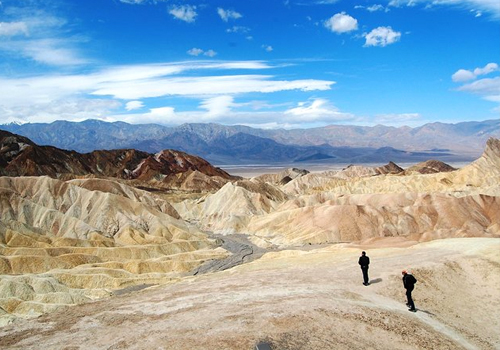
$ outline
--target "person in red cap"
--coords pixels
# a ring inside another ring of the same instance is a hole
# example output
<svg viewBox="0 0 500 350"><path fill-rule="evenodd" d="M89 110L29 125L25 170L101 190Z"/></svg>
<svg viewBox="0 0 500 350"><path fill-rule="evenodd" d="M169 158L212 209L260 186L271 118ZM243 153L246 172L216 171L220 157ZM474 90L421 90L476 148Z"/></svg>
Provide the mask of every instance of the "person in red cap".
<svg viewBox="0 0 500 350"><path fill-rule="evenodd" d="M406 289L407 303L406 305L409 307L408 311L416 312L416 309L411 294L414 288L414 286L417 281L417 279L410 273L403 269L402 273L403 277L402 277L404 288Z"/></svg>

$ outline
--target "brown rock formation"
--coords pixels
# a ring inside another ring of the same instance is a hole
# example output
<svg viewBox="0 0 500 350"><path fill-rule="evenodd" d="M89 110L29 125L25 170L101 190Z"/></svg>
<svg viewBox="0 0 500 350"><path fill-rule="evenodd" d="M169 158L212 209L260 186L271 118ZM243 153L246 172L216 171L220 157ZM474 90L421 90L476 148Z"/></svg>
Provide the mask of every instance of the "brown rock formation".
<svg viewBox="0 0 500 350"><path fill-rule="evenodd" d="M46 175L56 179L66 176L79 176L92 175L106 177L114 177L124 179L136 179L147 181L154 179L160 180L169 175L184 173L188 171L196 171L210 177L215 176L228 180L234 178L226 172L213 166L203 159L180 151L166 150L153 155L148 153L135 150L127 149L104 151L99 151L83 154L47 146L38 146L26 138L0 130L0 175L7 176L39 176Z"/></svg>
<svg viewBox="0 0 500 350"><path fill-rule="evenodd" d="M398 174L403 172L405 170L397 165L392 161L387 164L383 166L377 167L376 166L375 170L377 173L378 174Z"/></svg>
<svg viewBox="0 0 500 350"><path fill-rule="evenodd" d="M405 170L405 174L417 173L424 174L430 174L455 171L456 169L445 163L441 161L435 160L430 160L423 162L419 163Z"/></svg>

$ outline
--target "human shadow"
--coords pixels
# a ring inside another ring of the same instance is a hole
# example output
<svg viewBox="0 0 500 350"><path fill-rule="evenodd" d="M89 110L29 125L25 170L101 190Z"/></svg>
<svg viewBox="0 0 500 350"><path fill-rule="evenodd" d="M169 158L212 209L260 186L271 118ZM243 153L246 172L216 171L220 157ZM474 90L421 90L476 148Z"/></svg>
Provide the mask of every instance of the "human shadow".
<svg viewBox="0 0 500 350"><path fill-rule="evenodd" d="M383 281L382 278L375 278L377 279L373 279L369 281L370 284L374 284L379 283Z"/></svg>
<svg viewBox="0 0 500 350"><path fill-rule="evenodd" d="M419 312L422 312L432 316L435 316L435 314L431 312L417 308L418 313Z"/></svg>

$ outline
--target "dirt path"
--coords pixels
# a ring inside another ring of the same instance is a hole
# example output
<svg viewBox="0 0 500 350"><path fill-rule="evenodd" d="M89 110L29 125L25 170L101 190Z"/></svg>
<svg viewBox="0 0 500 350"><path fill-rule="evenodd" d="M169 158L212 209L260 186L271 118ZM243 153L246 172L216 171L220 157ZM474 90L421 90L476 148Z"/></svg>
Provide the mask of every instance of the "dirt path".
<svg viewBox="0 0 500 350"><path fill-rule="evenodd" d="M210 238L215 239L221 242L221 247L232 253L228 258L209 261L195 269L195 270L189 273L189 275L198 275L213 272L223 271L244 263L248 263L262 257L268 250L259 247L250 242L245 235L241 234L222 235L214 234L209 234Z"/></svg>

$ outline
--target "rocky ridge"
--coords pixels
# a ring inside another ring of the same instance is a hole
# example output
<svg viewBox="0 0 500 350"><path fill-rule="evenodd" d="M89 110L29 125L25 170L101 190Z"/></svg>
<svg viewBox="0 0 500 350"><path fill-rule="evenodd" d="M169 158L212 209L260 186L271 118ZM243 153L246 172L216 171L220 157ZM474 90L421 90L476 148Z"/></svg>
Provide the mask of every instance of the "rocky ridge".
<svg viewBox="0 0 500 350"><path fill-rule="evenodd" d="M212 184L223 183L236 178L219 168L214 167L204 159L183 152L172 150L165 150L152 154L131 149L126 149L103 151L95 151L83 154L73 151L68 151L49 146L39 146L26 138L0 130L0 176L40 176L45 175L54 178L70 178L78 176L89 176L112 177L122 179L134 179L144 181L149 181L153 180L164 181L170 186L177 184L182 187L178 180L188 172L193 173L199 173L199 177L219 177Z"/></svg>

